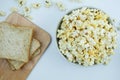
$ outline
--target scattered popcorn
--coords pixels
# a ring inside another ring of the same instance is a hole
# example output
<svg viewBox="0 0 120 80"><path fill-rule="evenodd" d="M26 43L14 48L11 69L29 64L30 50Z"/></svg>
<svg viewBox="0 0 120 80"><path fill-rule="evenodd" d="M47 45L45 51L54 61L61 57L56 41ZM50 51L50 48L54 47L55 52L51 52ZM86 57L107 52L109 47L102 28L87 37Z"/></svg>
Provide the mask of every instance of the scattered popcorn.
<svg viewBox="0 0 120 80"><path fill-rule="evenodd" d="M6 14L4 11L0 11L0 16L5 16Z"/></svg>
<svg viewBox="0 0 120 80"><path fill-rule="evenodd" d="M49 8L50 7L52 6L52 2L49 0L45 0L45 7Z"/></svg>
<svg viewBox="0 0 120 80"><path fill-rule="evenodd" d="M28 0L18 0L18 4L21 6L25 5L27 1Z"/></svg>
<svg viewBox="0 0 120 80"><path fill-rule="evenodd" d="M13 7L9 10L12 12L18 12L18 8L17 7Z"/></svg>
<svg viewBox="0 0 120 80"><path fill-rule="evenodd" d="M41 7L40 3L33 3L32 6L33 8L38 9Z"/></svg>
<svg viewBox="0 0 120 80"><path fill-rule="evenodd" d="M61 2L57 2L56 4L58 8L62 11L65 11L66 10L65 5Z"/></svg>
<svg viewBox="0 0 120 80"><path fill-rule="evenodd" d="M31 8L26 6L27 7L24 7L23 11L28 14L29 13L31 12Z"/></svg>
<svg viewBox="0 0 120 80"><path fill-rule="evenodd" d="M57 32L58 46L62 54L71 62L77 63L84 66L91 66L93 65L102 63L103 64L108 64L109 60L110 60L110 56L114 54L114 50L116 45L116 35L117 35L116 31L114 27L109 20L110 19L109 16L100 10L96 9L86 8L88 7L83 7L83 8L72 11L71 14L65 15L59 28Z"/></svg>

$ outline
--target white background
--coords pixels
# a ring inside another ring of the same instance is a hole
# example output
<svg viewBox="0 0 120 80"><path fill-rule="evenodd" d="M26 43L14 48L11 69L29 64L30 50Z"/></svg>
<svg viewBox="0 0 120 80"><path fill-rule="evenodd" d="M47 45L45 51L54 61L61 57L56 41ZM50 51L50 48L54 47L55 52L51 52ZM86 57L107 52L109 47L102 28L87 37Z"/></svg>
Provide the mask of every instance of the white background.
<svg viewBox="0 0 120 80"><path fill-rule="evenodd" d="M68 62L60 55L58 50L57 49L55 35L58 24L62 17L69 11L75 8L78 8L82 6L86 6L95 7L101 9L111 16L113 18L120 21L120 7L119 9L120 4L120 0L88 0L84 1L81 3L70 2L70 0L61 0L63 2L66 6L67 10L62 12L57 8L55 4L53 4L53 6L49 8L45 8L44 5L44 0L28 0L28 5L33 2L39 2L42 4L40 9L36 10L32 10L31 15L33 17L32 22L33 22L48 32L51 36L51 43L48 48L43 55L35 67L32 71L27 79L28 80L120 80L120 49L119 45L118 47L115 51L116 54L113 56L111 62L107 65L100 65L89 67L81 67L83 66L73 64ZM6 11L8 16L10 13L10 7L15 6L17 5L15 1L17 0L0 0L0 10ZM7 16L3 17L0 17L0 21L4 21ZM53 3L60 1L60 0L51 0L53 1Z"/></svg>

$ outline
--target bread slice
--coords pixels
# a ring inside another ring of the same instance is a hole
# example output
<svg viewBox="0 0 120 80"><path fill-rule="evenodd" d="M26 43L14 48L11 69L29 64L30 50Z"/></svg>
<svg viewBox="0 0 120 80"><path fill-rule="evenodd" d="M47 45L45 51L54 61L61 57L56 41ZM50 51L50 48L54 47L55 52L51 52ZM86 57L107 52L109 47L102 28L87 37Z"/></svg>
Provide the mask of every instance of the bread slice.
<svg viewBox="0 0 120 80"><path fill-rule="evenodd" d="M39 48L38 48L31 57L31 59L35 57L40 53L41 49Z"/></svg>
<svg viewBox="0 0 120 80"><path fill-rule="evenodd" d="M13 70L18 70L22 67L24 67L22 66L26 63L18 61L14 62L16 61L12 62L8 61L9 65L12 71ZM40 52L40 48L36 50L31 57L31 59L37 56Z"/></svg>
<svg viewBox="0 0 120 80"><path fill-rule="evenodd" d="M39 41L37 39L33 38L31 45L30 52L30 57L34 54L37 49L41 46Z"/></svg>
<svg viewBox="0 0 120 80"><path fill-rule="evenodd" d="M21 68L25 63L21 61L9 60L11 61L8 61L10 66L12 70L17 70Z"/></svg>
<svg viewBox="0 0 120 80"><path fill-rule="evenodd" d="M33 58L33 56L38 55L40 52L40 42L38 40L34 39L33 39L31 44L30 53L30 58ZM21 68L25 63L21 61L9 60L8 61L10 66L12 70L17 70Z"/></svg>
<svg viewBox="0 0 120 80"><path fill-rule="evenodd" d="M14 60L25 62L28 62L29 58L29 54L31 41L32 39L33 29L28 27L25 27L15 26L5 22L1 22L3 23L0 23L0 58L4 58Z"/></svg>

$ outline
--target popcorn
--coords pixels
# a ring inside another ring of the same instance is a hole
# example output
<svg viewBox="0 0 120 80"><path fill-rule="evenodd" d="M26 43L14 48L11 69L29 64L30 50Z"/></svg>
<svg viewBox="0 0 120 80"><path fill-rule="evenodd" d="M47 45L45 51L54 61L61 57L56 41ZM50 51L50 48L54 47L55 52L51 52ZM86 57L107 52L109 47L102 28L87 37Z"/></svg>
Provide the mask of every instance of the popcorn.
<svg viewBox="0 0 120 80"><path fill-rule="evenodd" d="M26 6L25 6L23 10L25 14L26 12L27 14L31 12L31 8Z"/></svg>
<svg viewBox="0 0 120 80"><path fill-rule="evenodd" d="M103 64L107 64L109 61L110 56L113 55L115 46L116 46L116 32L112 24L108 23L109 16L103 12L99 10L95 9L92 9L84 7L84 8L79 9L72 11L72 13L68 15L65 15L63 19L61 25L59 30L58 28L57 35L59 48L62 54L65 55L70 62L74 62L79 64L82 65L87 66L91 66L93 65L102 63Z"/></svg>
<svg viewBox="0 0 120 80"><path fill-rule="evenodd" d="M26 0L18 0L18 4L21 6L25 5L26 4Z"/></svg>
<svg viewBox="0 0 120 80"><path fill-rule="evenodd" d="M49 8L50 7L52 6L52 2L49 0L45 0L45 7Z"/></svg>
<svg viewBox="0 0 120 80"><path fill-rule="evenodd" d="M17 7L13 7L9 10L12 12L17 12L18 10L18 8Z"/></svg>
<svg viewBox="0 0 120 80"><path fill-rule="evenodd" d="M66 57L69 59L67 60L71 62L72 61L73 61L74 58L72 54L68 53L65 55L70 57Z"/></svg>
<svg viewBox="0 0 120 80"><path fill-rule="evenodd" d="M62 11L65 11L66 10L65 5L64 6L62 2L57 2L56 4L58 8Z"/></svg>
<svg viewBox="0 0 120 80"><path fill-rule="evenodd" d="M32 6L33 8L38 9L41 7L40 3L33 3Z"/></svg>
<svg viewBox="0 0 120 80"><path fill-rule="evenodd" d="M85 59L88 59L89 57L89 55L87 54L85 54Z"/></svg>

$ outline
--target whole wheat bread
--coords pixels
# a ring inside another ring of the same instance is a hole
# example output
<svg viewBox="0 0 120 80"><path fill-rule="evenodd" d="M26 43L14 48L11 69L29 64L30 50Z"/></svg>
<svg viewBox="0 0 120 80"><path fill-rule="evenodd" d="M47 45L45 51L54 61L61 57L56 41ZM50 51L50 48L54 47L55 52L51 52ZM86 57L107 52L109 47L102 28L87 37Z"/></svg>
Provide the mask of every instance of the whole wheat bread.
<svg viewBox="0 0 120 80"><path fill-rule="evenodd" d="M0 23L0 58L4 58L14 60L25 62L28 62L29 58L29 54L31 41L32 39L33 29L28 27L25 27L15 26L5 22L1 22L3 23Z"/></svg>
<svg viewBox="0 0 120 80"><path fill-rule="evenodd" d="M37 39L33 39L31 44L30 53L30 58L33 58L33 56L38 55L40 52L40 43ZM8 60L10 66L12 70L17 70L21 68L25 63L21 61L12 60Z"/></svg>

